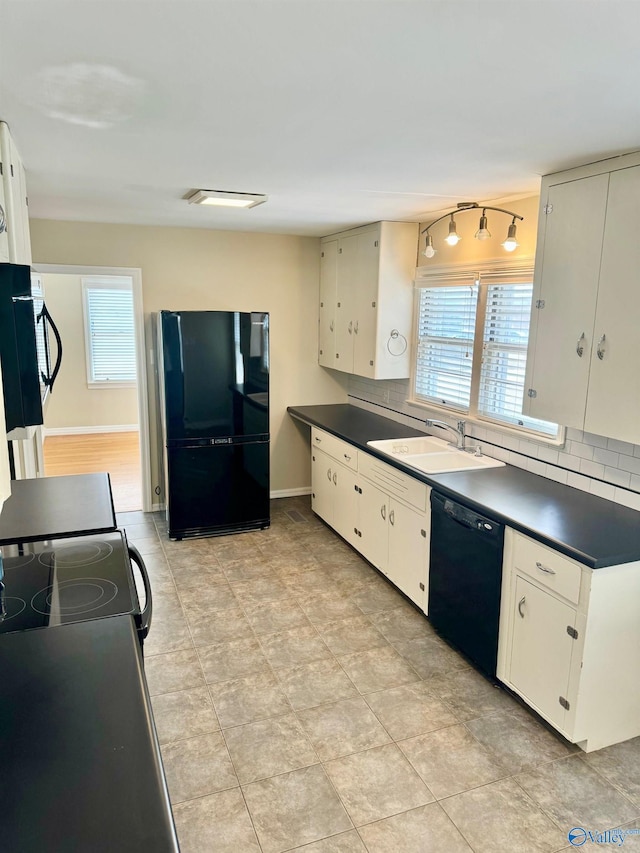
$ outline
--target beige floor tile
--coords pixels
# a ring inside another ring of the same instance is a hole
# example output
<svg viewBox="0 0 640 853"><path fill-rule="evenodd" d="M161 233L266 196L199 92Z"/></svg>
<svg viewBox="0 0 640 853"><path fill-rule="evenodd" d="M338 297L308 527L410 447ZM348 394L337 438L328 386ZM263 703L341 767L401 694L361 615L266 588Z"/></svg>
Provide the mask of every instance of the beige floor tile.
<svg viewBox="0 0 640 853"><path fill-rule="evenodd" d="M209 688L220 723L223 728L242 725L271 717L290 713L292 709L277 679L269 668L243 678L211 684Z"/></svg>
<svg viewBox="0 0 640 853"><path fill-rule="evenodd" d="M539 767L535 770L515 777L518 783L565 832L575 826L601 830L616 827L639 816L639 808L622 795L605 779L584 762L577 754Z"/></svg>
<svg viewBox="0 0 640 853"><path fill-rule="evenodd" d="M323 594L314 594L297 600L311 622L315 625L348 618L360 617L361 612L355 603L338 591L333 591Z"/></svg>
<svg viewBox="0 0 640 853"><path fill-rule="evenodd" d="M152 702L153 714L160 744L163 744L212 732L220 728L207 687L203 687L172 693L161 694L154 697Z"/></svg>
<svg viewBox="0 0 640 853"><path fill-rule="evenodd" d="M277 667L286 667L332 656L329 650L313 627L302 627L283 632L261 636L260 641L265 654L272 666Z"/></svg>
<svg viewBox="0 0 640 853"><path fill-rule="evenodd" d="M233 591L239 603L243 606L278 599L284 599L289 597L289 591L279 579L274 577L251 580L233 583L232 586Z"/></svg>
<svg viewBox="0 0 640 853"><path fill-rule="evenodd" d="M362 698L343 700L298 712L298 717L309 737L321 760L326 761L391 742L390 737Z"/></svg>
<svg viewBox="0 0 640 853"><path fill-rule="evenodd" d="M295 771L250 784L242 789L262 848L263 853L280 853L351 829L353 825L321 765Z"/></svg>
<svg viewBox="0 0 640 853"><path fill-rule="evenodd" d="M285 693L294 709L299 710L339 700L358 696L358 691L337 661L333 658L327 658L276 670L277 676Z"/></svg>
<svg viewBox="0 0 640 853"><path fill-rule="evenodd" d="M150 695L173 692L196 687L203 687L205 683L202 670L195 649L191 649L150 656L145 656L145 673Z"/></svg>
<svg viewBox="0 0 640 853"><path fill-rule="evenodd" d="M394 740L399 740L413 737L457 723L457 719L448 706L432 693L427 683L422 681L407 685L367 694L366 701Z"/></svg>
<svg viewBox="0 0 640 853"><path fill-rule="evenodd" d="M359 831L370 853L472 853L472 850L446 814L437 803L432 803L361 827Z"/></svg>
<svg viewBox="0 0 640 853"><path fill-rule="evenodd" d="M587 763L615 785L638 806L640 806L640 736L633 739L582 756Z"/></svg>
<svg viewBox="0 0 640 853"><path fill-rule="evenodd" d="M318 763L318 757L298 719L292 714L285 716L272 718L241 726L225 729L224 736L241 785L270 777Z"/></svg>
<svg viewBox="0 0 640 853"><path fill-rule="evenodd" d="M181 740L166 744L162 748L162 757L172 804L213 793L217 791L237 786L238 782L221 732L215 732L185 740Z"/></svg>
<svg viewBox="0 0 640 853"><path fill-rule="evenodd" d="M253 630L259 635L280 632L300 627L311 627L310 623L300 606L295 600L287 599L278 599L271 601L263 601L252 603L243 603L244 613Z"/></svg>
<svg viewBox="0 0 640 853"><path fill-rule="evenodd" d="M390 646L386 646L339 657L338 660L358 689L363 694L421 680L413 668Z"/></svg>
<svg viewBox="0 0 640 853"><path fill-rule="evenodd" d="M455 725L402 741L398 745L438 800L497 780L508 775L507 771L470 733L463 725Z"/></svg>
<svg viewBox="0 0 640 853"><path fill-rule="evenodd" d="M516 702L503 690L499 686L495 686L474 669L469 669L453 672L430 680L429 685L433 692L449 705L460 720L470 720L484 715L513 710L518 707Z"/></svg>
<svg viewBox="0 0 640 853"><path fill-rule="evenodd" d="M356 830L351 830L301 847L297 847L292 853L367 853L359 834Z"/></svg>
<svg viewBox="0 0 640 853"><path fill-rule="evenodd" d="M514 780L509 778L462 793L441 801L442 807L476 853L549 853L562 849L568 838L538 807Z"/></svg>
<svg viewBox="0 0 640 853"><path fill-rule="evenodd" d="M453 671L467 668L468 664L460 655L439 638L435 637L421 637L406 641L393 643L397 651L409 662L422 678L427 679L445 675Z"/></svg>
<svg viewBox="0 0 640 853"><path fill-rule="evenodd" d="M525 769L569 755L570 748L559 735L555 735L530 715L505 713L499 713L481 717L466 723L467 728L500 762L512 774L520 772Z"/></svg>
<svg viewBox="0 0 640 853"><path fill-rule="evenodd" d="M411 765L394 744L388 744L327 762L325 769L355 825L358 826L433 802L434 797Z"/></svg>
<svg viewBox="0 0 640 853"><path fill-rule="evenodd" d="M199 616L188 617L187 621L193 641L196 647L204 646L232 640L253 637L253 631L240 607Z"/></svg>
<svg viewBox="0 0 640 853"><path fill-rule="evenodd" d="M333 654L337 656L344 655L388 645L387 641L379 631L374 627L366 616L360 615L353 618L343 619L318 626L318 632Z"/></svg>
<svg viewBox="0 0 640 853"><path fill-rule="evenodd" d="M243 677L264 669L267 663L257 639L251 638L242 638L198 648L198 654L204 673L205 678L208 683L214 683Z"/></svg>
<svg viewBox="0 0 640 853"><path fill-rule="evenodd" d="M240 789L235 788L174 805L173 810L181 853L254 853L260 853L260 849L244 799Z"/></svg>

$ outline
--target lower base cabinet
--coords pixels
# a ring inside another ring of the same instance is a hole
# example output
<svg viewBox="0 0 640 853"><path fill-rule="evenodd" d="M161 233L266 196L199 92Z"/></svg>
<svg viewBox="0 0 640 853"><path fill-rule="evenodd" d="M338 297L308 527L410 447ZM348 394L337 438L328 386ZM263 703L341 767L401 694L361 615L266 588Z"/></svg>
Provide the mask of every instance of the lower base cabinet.
<svg viewBox="0 0 640 853"><path fill-rule="evenodd" d="M426 613L428 598L429 516L428 487L368 454L353 450L347 453L350 468L337 458L346 460L344 443L336 444L336 438L314 429L312 455L312 509L374 566L382 572L413 602ZM327 448L335 452L333 456L326 452Z"/></svg>
<svg viewBox="0 0 640 853"><path fill-rule="evenodd" d="M497 676L565 737L590 752L640 735L640 621L637 614L640 597L640 563L628 563L594 570L582 565L523 535L506 528Z"/></svg>

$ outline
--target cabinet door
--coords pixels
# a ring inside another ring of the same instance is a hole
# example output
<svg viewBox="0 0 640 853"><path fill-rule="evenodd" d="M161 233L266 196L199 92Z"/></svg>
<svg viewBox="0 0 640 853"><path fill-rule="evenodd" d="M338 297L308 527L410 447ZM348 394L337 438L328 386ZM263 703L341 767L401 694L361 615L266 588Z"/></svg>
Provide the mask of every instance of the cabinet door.
<svg viewBox="0 0 640 853"><path fill-rule="evenodd" d="M5 198L3 181L0 179L0 228L3 229L0 235L0 262L9 262L9 247L7 227L7 208Z"/></svg>
<svg viewBox="0 0 640 853"><path fill-rule="evenodd" d="M609 176L605 174L555 185L549 188L547 202L554 209L544 217L544 241L536 259L541 280L534 293L532 328L528 357L531 364L526 387L535 390L536 397L530 398L525 394L524 411L531 416L572 427L583 428L589 378L590 353L593 342L593 331ZM544 300L544 308L536 309L535 304L538 299Z"/></svg>
<svg viewBox="0 0 640 853"><path fill-rule="evenodd" d="M389 513L389 546L388 577L397 587L425 612L427 611L428 591L429 527L429 515L425 512L418 512L403 505L391 498Z"/></svg>
<svg viewBox="0 0 640 853"><path fill-rule="evenodd" d="M356 531L358 527L357 508L356 500L357 496L356 487L356 474L350 469L338 463L334 463L332 476L332 480L334 488L333 523L334 528L344 539L358 547L360 541Z"/></svg>
<svg viewBox="0 0 640 853"><path fill-rule="evenodd" d="M375 377L375 367L377 329L376 325L379 276L379 257L380 249L379 230L370 230L359 235L358 254L358 270L355 305L354 338L354 361L353 372L357 375L368 377Z"/></svg>
<svg viewBox="0 0 640 853"><path fill-rule="evenodd" d="M319 332L319 364L326 367L334 367L336 359L335 334L335 320L337 297L337 272L338 238L321 243L320 277Z"/></svg>
<svg viewBox="0 0 640 853"><path fill-rule="evenodd" d="M336 335L335 345L336 351L335 368L349 373L353 372L354 356L354 326L356 307L356 292L358 281L358 257L359 235L354 234L350 236L340 238L338 248L337 271Z"/></svg>
<svg viewBox="0 0 640 853"><path fill-rule="evenodd" d="M383 572L387 573L388 559L388 545L389 537L388 528L389 496L360 477L358 483L358 527L362 534L357 545L358 549L366 559Z"/></svg>
<svg viewBox="0 0 640 853"><path fill-rule="evenodd" d="M590 432L634 443L640 443L640 388L638 320L640 313L640 291L638 287L638 271L640 267L640 242L638 238L638 226L640 222L640 166L612 172L610 179L600 276L586 414L584 428Z"/></svg>
<svg viewBox="0 0 640 853"><path fill-rule="evenodd" d="M20 156L6 124L0 121L0 147L2 159L5 206L5 213L7 217L7 232L9 259L12 263L31 264L31 256L28 221L25 174Z"/></svg>
<svg viewBox="0 0 640 853"><path fill-rule="evenodd" d="M321 451L314 448L312 452L312 510L329 524L333 526L334 516L334 487L333 483L334 461Z"/></svg>
<svg viewBox="0 0 640 853"><path fill-rule="evenodd" d="M564 730L566 710L560 703L560 697L567 698L572 653L575 642L567 631L567 627L575 628L576 611L565 603L516 575L515 591L512 603L514 609L510 672L510 683L545 717L560 730Z"/></svg>

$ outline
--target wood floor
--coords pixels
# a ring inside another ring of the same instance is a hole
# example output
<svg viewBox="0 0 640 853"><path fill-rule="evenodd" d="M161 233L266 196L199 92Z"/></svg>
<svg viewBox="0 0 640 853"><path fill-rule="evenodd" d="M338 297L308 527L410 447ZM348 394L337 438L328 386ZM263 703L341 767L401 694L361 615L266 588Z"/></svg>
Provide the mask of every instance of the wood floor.
<svg viewBox="0 0 640 853"><path fill-rule="evenodd" d="M139 435L136 431L79 435L49 436L45 438L44 445L45 475L50 476L108 471L110 477L116 513L140 510L142 506L140 453L139 448Z"/></svg>

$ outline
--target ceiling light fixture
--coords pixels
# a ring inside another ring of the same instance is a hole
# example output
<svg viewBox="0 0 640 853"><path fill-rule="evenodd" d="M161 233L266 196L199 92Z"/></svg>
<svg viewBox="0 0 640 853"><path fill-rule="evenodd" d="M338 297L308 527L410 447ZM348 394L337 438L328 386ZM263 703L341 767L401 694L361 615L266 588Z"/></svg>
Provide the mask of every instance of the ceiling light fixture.
<svg viewBox="0 0 640 853"><path fill-rule="evenodd" d="M490 239L491 235L488 229L487 210L503 213L512 217L512 221L508 228L507 237L501 245L508 252L514 251L519 245L516 238L516 219L523 221L523 217L513 212L500 208L488 206L481 207L477 202L464 202L458 204L454 211L449 211L430 223L421 233L426 235L426 244L422 254L428 258L433 258L436 253L433 243L433 238L429 230L437 223L450 216L448 231L445 242L454 247L462 237L457 233L454 215L463 213L467 211L481 209L482 211L478 229L474 235L477 240L484 241Z"/></svg>
<svg viewBox="0 0 640 853"><path fill-rule="evenodd" d="M242 208L249 208L254 207L267 201L269 196L265 195L213 190L205 190L201 189L194 191L187 199L190 204L199 204L215 206Z"/></svg>

